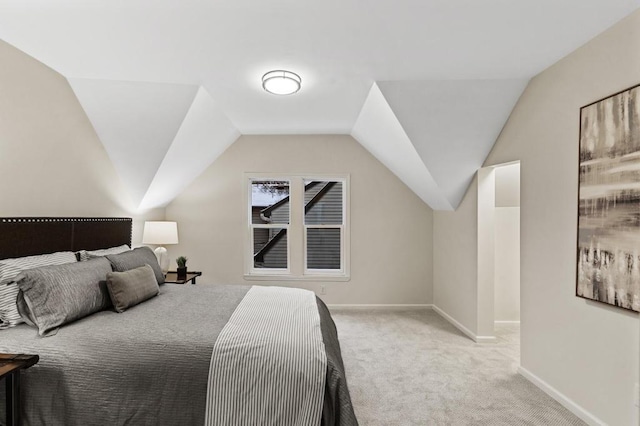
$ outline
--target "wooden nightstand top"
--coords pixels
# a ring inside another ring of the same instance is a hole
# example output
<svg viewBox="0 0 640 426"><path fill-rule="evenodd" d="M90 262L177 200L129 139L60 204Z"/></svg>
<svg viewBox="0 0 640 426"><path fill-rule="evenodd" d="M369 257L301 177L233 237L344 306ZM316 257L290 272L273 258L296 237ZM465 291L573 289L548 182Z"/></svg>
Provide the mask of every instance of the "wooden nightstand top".
<svg viewBox="0 0 640 426"><path fill-rule="evenodd" d="M39 360L39 355L11 354L6 354L0 353L0 378L19 370L28 368L36 364Z"/></svg>
<svg viewBox="0 0 640 426"><path fill-rule="evenodd" d="M174 284L184 284L190 282L193 284L196 284L196 278L202 275L202 272L193 271L191 272L187 272L187 278L179 281L177 277L177 272L173 271L169 271L165 278L165 283Z"/></svg>

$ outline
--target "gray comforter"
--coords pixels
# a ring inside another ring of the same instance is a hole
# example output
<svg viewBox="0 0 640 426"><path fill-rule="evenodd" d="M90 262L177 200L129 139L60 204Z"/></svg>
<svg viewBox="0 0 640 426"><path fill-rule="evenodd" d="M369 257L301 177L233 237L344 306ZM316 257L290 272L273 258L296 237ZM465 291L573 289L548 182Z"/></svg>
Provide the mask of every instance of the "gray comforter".
<svg viewBox="0 0 640 426"><path fill-rule="evenodd" d="M40 354L40 363L22 373L23 425L71 426L111 425L202 425L204 421L208 373L212 349L218 335L249 288L245 286L163 285L160 295L121 314L104 311L62 327L56 336L44 338L38 336L35 329L24 324L9 330L0 331L0 352ZM319 302L323 336L329 360L327 371L328 375L322 425L338 424L347 425L357 424L348 396L335 328L326 308Z"/></svg>

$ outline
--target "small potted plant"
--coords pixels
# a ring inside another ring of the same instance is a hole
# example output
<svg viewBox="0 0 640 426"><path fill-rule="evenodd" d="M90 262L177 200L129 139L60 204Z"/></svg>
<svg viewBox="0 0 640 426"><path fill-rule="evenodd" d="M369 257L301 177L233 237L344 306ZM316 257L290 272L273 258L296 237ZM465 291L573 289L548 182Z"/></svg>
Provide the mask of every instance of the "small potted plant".
<svg viewBox="0 0 640 426"><path fill-rule="evenodd" d="M181 256L176 259L177 266L178 264L177 271L177 278L180 280L186 279L187 275L187 269L186 264L188 259L183 256Z"/></svg>

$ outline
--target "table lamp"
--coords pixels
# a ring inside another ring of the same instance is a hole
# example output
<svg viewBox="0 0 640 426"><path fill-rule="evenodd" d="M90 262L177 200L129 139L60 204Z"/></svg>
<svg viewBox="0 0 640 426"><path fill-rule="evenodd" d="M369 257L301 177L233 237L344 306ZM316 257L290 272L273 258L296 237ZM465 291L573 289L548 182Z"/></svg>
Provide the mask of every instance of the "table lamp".
<svg viewBox="0 0 640 426"><path fill-rule="evenodd" d="M146 221L144 225L143 236L143 244L159 245L154 251L163 274L167 274L169 267L169 260L166 248L162 246L170 244L178 244L178 237L177 222L169 221Z"/></svg>

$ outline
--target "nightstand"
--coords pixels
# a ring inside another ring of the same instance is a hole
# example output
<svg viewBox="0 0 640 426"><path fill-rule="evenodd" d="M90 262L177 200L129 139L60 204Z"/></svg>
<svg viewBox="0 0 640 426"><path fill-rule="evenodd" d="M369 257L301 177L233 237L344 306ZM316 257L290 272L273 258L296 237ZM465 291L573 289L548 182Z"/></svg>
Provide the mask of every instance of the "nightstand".
<svg viewBox="0 0 640 426"><path fill-rule="evenodd" d="M0 353L0 379L4 379L6 383L6 426L18 426L20 423L20 373L22 369L28 368L36 364L39 360L39 355L9 354L4 354Z"/></svg>
<svg viewBox="0 0 640 426"><path fill-rule="evenodd" d="M185 284L190 282L195 285L196 283L196 278L202 275L202 272L195 272L197 271L187 272L186 279L178 280L177 276L177 272L173 271L169 271L165 277L165 283L174 284Z"/></svg>

